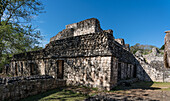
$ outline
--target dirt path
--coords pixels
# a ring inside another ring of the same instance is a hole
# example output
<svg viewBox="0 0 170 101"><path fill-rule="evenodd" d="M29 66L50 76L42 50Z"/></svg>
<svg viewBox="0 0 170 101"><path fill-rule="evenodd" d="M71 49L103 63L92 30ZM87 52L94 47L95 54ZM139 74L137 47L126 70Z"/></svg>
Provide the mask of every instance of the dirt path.
<svg viewBox="0 0 170 101"><path fill-rule="evenodd" d="M100 100L109 101L170 101L170 83L161 83L145 82L140 82L138 83L132 84L132 85L128 87L122 86L117 87L117 89L109 92L105 92L99 93L96 95L85 100L88 101L96 101Z"/></svg>
<svg viewBox="0 0 170 101"><path fill-rule="evenodd" d="M135 89L131 90L127 90L119 91L104 93L97 94L96 96L88 98L88 99L85 100L87 101L103 100L110 101L170 101L170 91L166 91L154 90L148 90L138 89Z"/></svg>

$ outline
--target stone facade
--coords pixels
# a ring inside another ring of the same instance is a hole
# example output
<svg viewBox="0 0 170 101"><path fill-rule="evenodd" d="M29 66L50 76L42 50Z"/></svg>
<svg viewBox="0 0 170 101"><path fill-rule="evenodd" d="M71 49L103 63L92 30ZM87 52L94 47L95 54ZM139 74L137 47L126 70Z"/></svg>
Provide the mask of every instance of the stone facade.
<svg viewBox="0 0 170 101"><path fill-rule="evenodd" d="M59 40L65 38L76 36L88 34L93 33L102 32L102 29L100 28L100 24L98 20L94 18L90 18L92 19L88 19L80 22L67 25L66 24L66 29L65 29L57 34L57 35L51 38L50 41Z"/></svg>
<svg viewBox="0 0 170 101"><path fill-rule="evenodd" d="M170 31L166 31L165 34L166 32L165 39L165 43L164 56L164 63L166 68L170 68Z"/></svg>
<svg viewBox="0 0 170 101"><path fill-rule="evenodd" d="M0 100L3 101L15 101L29 96L38 94L44 92L48 90L57 88L65 86L66 84L65 80L57 80L51 77L52 76L48 76L42 75L44 76L37 76L21 77L16 77L6 78L0 79Z"/></svg>
<svg viewBox="0 0 170 101"><path fill-rule="evenodd" d="M80 85L92 87L96 87L102 89L109 90L117 85L117 83L123 80L129 79L136 78L135 58L126 48L123 40L123 45L119 43L114 39L112 30L103 30L100 28L100 24L98 20L94 18L82 21L78 23L67 25L65 29L52 38L51 37L50 43L46 45L44 49L37 51L30 52L18 54L14 55L11 63L11 67L9 70L9 74L17 76L40 75L50 75L58 79L63 79L67 81L67 85Z"/></svg>
<svg viewBox="0 0 170 101"><path fill-rule="evenodd" d="M164 67L163 54L159 52L159 50L155 48L153 48L152 51L152 53L145 55L141 55L143 54L139 51L136 52L135 56L137 60L136 62L137 70L137 76L139 80L143 81L147 81L162 82L170 82L170 69Z"/></svg>

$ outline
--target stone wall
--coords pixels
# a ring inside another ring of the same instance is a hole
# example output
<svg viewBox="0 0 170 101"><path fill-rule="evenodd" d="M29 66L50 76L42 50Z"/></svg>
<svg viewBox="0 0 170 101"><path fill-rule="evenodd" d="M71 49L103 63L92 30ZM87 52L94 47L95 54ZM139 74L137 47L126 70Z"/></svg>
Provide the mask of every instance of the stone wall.
<svg viewBox="0 0 170 101"><path fill-rule="evenodd" d="M38 76L22 77L17 77L5 78L1 78L0 81L0 97L1 101L15 101L29 96L44 92L48 90L53 89L60 87L62 87L66 85L66 82L63 80L57 80L51 77L52 76L47 76L43 75L45 76Z"/></svg>
<svg viewBox="0 0 170 101"><path fill-rule="evenodd" d="M100 27L100 22L95 18L90 18L92 19L88 19L80 22L67 25L66 24L66 29L64 29L64 30L60 32L55 36L50 39L50 42L56 40L58 40L66 38L73 36L85 35L88 34L93 33L102 32L102 29Z"/></svg>
<svg viewBox="0 0 170 101"><path fill-rule="evenodd" d="M166 31L165 34L166 32L165 39L165 43L164 56L164 64L166 68L170 68L170 31Z"/></svg>
<svg viewBox="0 0 170 101"><path fill-rule="evenodd" d="M78 36L74 37L70 37L65 39L57 40L51 42L42 50L30 52L18 54L15 54L13 57L13 61L18 60L32 60L46 58L53 58L66 57L89 56L99 56L112 55L108 48L109 44L109 40L108 39L109 37L113 38L113 35L110 33L106 32L103 32L99 33L93 33L91 34Z"/></svg>
<svg viewBox="0 0 170 101"><path fill-rule="evenodd" d="M9 72L10 75L15 76L24 76L39 75L50 75L54 77L56 77L57 60L53 59L45 58L47 59L43 59L31 60L32 59L28 60L12 61L10 65L11 65L11 66L8 72Z"/></svg>
<svg viewBox="0 0 170 101"><path fill-rule="evenodd" d="M68 29L65 29L60 32L55 36L50 39L50 42L56 40L62 39L70 37L73 37L74 35L74 29L72 28Z"/></svg>
<svg viewBox="0 0 170 101"><path fill-rule="evenodd" d="M96 87L100 89L110 90L110 86L111 64L111 56L104 56L106 57L100 56L96 56L98 57L85 57L69 58L65 60L64 65L64 76L67 81L67 84L70 85L83 85L89 87ZM113 82L114 86L116 83L117 82Z"/></svg>
<svg viewBox="0 0 170 101"><path fill-rule="evenodd" d="M170 82L170 69L164 68L163 55L162 57L161 53L155 53L155 51L151 51L153 52L147 55L141 55L143 54L138 51L137 51L135 55L136 59L137 59L136 63L137 69L137 76L139 79L139 80L143 81L147 81L162 82ZM153 50L155 50L154 48ZM151 57L153 58L150 58Z"/></svg>
<svg viewBox="0 0 170 101"><path fill-rule="evenodd" d="M102 32L102 29L100 28L100 24L99 20L95 18L90 18L92 19L87 19L83 21L77 23L66 25L66 29L73 28L74 30L74 36L84 35L87 34L93 33Z"/></svg>

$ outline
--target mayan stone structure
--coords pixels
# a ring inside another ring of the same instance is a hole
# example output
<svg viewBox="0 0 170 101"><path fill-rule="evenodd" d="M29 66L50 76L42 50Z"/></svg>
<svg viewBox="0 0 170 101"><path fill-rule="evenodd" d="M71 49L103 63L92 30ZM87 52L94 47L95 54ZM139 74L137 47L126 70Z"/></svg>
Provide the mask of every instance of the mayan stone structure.
<svg viewBox="0 0 170 101"><path fill-rule="evenodd" d="M129 51L129 45L125 45L123 38L118 41L116 41L120 39L114 39L113 32L112 30L101 30L100 24L98 20L94 18L92 18L77 23L66 25L66 29L60 32L55 36L51 38L50 42L47 44L45 48L41 50L18 54L14 55L10 65L9 73L10 75L19 76L42 75L48 75L52 76L57 79L61 79L66 80L67 85L81 85L91 87L97 87L97 88L109 90L114 87L123 80L131 79L136 78L136 70L135 59L133 55Z"/></svg>
<svg viewBox="0 0 170 101"><path fill-rule="evenodd" d="M57 80L52 77L53 76L41 75L33 75L35 76L19 77L14 77L0 78L0 101L18 101L23 98L45 92L49 90L58 88L63 87L65 87L65 80Z"/></svg>
<svg viewBox="0 0 170 101"><path fill-rule="evenodd" d="M164 63L166 68L170 68L170 31L166 31L165 34L166 32L165 39L165 43L164 56Z"/></svg>

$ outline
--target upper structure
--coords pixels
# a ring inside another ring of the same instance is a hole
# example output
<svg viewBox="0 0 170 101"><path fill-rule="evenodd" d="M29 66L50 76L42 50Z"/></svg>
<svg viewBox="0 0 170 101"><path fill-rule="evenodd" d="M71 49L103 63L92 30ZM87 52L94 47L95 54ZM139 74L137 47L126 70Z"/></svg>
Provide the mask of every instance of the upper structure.
<svg viewBox="0 0 170 101"><path fill-rule="evenodd" d="M50 39L50 41L52 41L66 38L75 36L84 35L92 33L102 32L102 29L100 28L100 24L98 20L99 19L93 18L89 19L88 19L80 22L67 25L66 24L66 29L65 29L60 32L55 36Z"/></svg>
<svg viewBox="0 0 170 101"><path fill-rule="evenodd" d="M170 68L170 31L165 31L166 35L165 36L165 43L164 56L164 61L165 67Z"/></svg>

